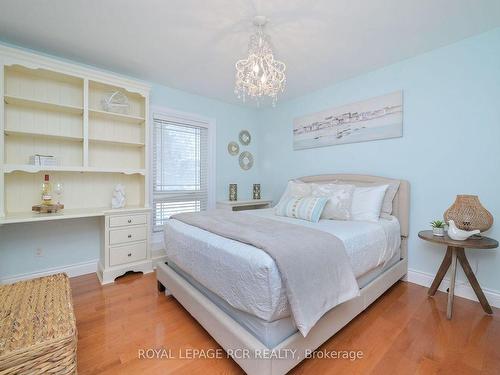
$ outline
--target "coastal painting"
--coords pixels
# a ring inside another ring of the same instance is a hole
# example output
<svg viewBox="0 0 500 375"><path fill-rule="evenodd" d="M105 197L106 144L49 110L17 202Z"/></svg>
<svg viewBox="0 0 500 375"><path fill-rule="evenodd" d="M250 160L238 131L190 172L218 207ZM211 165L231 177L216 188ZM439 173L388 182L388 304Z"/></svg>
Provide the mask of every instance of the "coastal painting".
<svg viewBox="0 0 500 375"><path fill-rule="evenodd" d="M330 109L324 111L294 119L293 128L293 143L296 150L342 144L401 137L403 133L403 95L401 90L393 93L350 104Z"/></svg>

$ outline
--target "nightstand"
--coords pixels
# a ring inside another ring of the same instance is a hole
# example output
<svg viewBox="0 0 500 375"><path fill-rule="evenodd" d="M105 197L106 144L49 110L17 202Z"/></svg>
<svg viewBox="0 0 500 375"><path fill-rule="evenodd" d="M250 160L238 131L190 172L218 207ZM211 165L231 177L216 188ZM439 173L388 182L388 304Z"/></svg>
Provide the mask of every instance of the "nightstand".
<svg viewBox="0 0 500 375"><path fill-rule="evenodd" d="M129 271L148 273L153 271L150 249L150 221L151 211L149 208L129 209L124 208L105 212L102 238L101 253L97 274L101 284L111 283L118 277Z"/></svg>
<svg viewBox="0 0 500 375"><path fill-rule="evenodd" d="M249 200L227 201L217 201L217 209L223 209L235 211L249 210L267 208L271 207L272 201L268 200L258 199L260 200Z"/></svg>
<svg viewBox="0 0 500 375"><path fill-rule="evenodd" d="M434 280L428 292L428 296L434 296L449 267L451 266L451 278L448 296L447 314L447 318L451 320L453 303L457 263L459 261L484 311L488 314L493 314L492 310L481 288L465 255L464 248L479 249L492 249L498 247L498 241L487 237L477 237L473 236L468 239L463 241L453 240L445 234L443 237L433 235L431 230L426 230L418 233L419 238L431 242L447 246L447 251Z"/></svg>

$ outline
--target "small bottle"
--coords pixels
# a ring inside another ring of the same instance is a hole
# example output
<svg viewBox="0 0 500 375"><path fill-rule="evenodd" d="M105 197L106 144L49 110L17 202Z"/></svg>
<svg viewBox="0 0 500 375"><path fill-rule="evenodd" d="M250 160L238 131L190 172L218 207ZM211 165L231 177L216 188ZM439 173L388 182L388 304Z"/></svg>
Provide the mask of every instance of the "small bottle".
<svg viewBox="0 0 500 375"><path fill-rule="evenodd" d="M43 181L42 186L41 201L42 205L51 205L52 203L52 188L51 184L49 180L49 176L47 173L44 178L44 183Z"/></svg>

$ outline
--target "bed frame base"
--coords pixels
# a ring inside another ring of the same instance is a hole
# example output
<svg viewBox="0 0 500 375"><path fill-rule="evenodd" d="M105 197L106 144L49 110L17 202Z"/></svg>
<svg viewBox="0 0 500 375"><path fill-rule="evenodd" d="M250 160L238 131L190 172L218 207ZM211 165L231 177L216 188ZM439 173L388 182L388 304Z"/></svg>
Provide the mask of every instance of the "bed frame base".
<svg viewBox="0 0 500 375"><path fill-rule="evenodd" d="M402 259L360 290L360 296L343 303L326 313L313 328L305 338L298 331L273 348L269 349L210 300L166 264L159 263L156 270L159 289L169 287L164 294L171 293L184 307L224 349L228 354L235 353L234 359L246 373L263 375L280 375L285 374L304 359L306 351L312 352L347 324L407 273L407 259ZM283 357L286 353L286 358L262 358L262 353L269 353L271 350ZM240 356L244 353L250 356Z"/></svg>
<svg viewBox="0 0 500 375"><path fill-rule="evenodd" d="M157 287L158 291L164 293L166 297L172 295L171 291L164 286L160 281L157 281Z"/></svg>

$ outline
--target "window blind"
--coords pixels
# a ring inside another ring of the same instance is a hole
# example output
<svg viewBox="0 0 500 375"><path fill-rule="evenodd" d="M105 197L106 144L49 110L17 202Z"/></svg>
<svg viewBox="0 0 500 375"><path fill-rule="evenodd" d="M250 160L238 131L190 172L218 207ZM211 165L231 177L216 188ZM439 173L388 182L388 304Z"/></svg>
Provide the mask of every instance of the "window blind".
<svg viewBox="0 0 500 375"><path fill-rule="evenodd" d="M208 201L208 128L202 124L198 125L194 122L154 117L153 143L153 231L161 231L167 219L172 215L183 212L193 212L206 210Z"/></svg>

